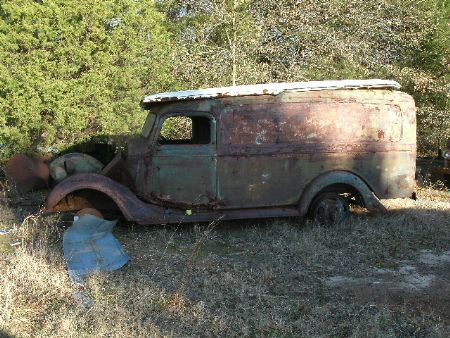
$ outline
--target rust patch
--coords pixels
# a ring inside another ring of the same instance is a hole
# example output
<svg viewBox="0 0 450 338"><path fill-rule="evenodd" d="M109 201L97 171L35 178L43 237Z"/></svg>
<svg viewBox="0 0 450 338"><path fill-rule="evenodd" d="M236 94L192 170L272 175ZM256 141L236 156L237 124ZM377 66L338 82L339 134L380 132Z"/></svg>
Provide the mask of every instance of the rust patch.
<svg viewBox="0 0 450 338"><path fill-rule="evenodd" d="M119 182L128 187L135 192L136 190L134 182L127 168L127 165L123 158L122 152L119 152L112 161L105 166L102 170L100 174L109 177L118 182Z"/></svg>
<svg viewBox="0 0 450 338"><path fill-rule="evenodd" d="M99 218L104 218L103 214L98 210L94 208L85 208L83 209L82 209L76 214L80 217L87 214L98 217Z"/></svg>
<svg viewBox="0 0 450 338"><path fill-rule="evenodd" d="M79 189L93 189L108 195L118 206L128 220L150 224L180 222L210 221L217 218L232 219L303 215L310 202L319 191L308 188L319 177L330 174L320 189L339 189L338 193L347 193L346 189L351 188L350 193L359 192L368 211L385 211L378 198L411 197L415 189L414 175L416 139L414 103L408 95L384 89L342 90L327 90L323 88L319 91L297 92L285 91L272 96L263 91L257 95L252 92L239 97L231 97L232 93L227 90L214 92L214 98L203 97L201 101L186 94L186 100L173 103L161 104L156 110L150 101L148 105L156 116L154 127L146 136L129 141L127 157L118 156L99 174L74 175L56 187L49 197L49 208L53 208L68 194ZM202 116L192 134L206 135L204 143L196 143L194 138L187 143L168 143L158 142L161 127L166 116ZM185 214L186 209L192 210L192 214ZM305 194L312 195L305 199ZM212 121L208 126L206 120Z"/></svg>
<svg viewBox="0 0 450 338"><path fill-rule="evenodd" d="M396 183L399 190L403 190L408 188L410 184L409 183L409 176L407 175L399 175L395 180Z"/></svg>
<svg viewBox="0 0 450 338"><path fill-rule="evenodd" d="M49 169L48 165L41 161L22 154L17 154L8 161L5 167L5 174L14 181L21 192L26 192L47 187L49 176Z"/></svg>
<svg viewBox="0 0 450 338"><path fill-rule="evenodd" d="M357 102L301 102L297 103L283 102L269 104L259 103L256 97L253 101L248 97L247 104L236 106L232 113L223 116L222 138L225 143L231 146L243 146L257 143L269 146L280 144L288 145L293 144L299 145L312 144L354 144L361 145L383 140L393 143L399 142L402 137L402 116L390 105L381 105L381 107L371 103Z"/></svg>

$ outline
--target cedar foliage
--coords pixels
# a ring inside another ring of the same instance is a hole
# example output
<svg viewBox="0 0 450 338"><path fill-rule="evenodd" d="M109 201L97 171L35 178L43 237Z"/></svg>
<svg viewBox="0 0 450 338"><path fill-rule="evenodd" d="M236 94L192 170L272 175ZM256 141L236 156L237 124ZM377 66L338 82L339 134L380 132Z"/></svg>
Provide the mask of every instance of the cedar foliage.
<svg viewBox="0 0 450 338"><path fill-rule="evenodd" d="M413 95L418 106L418 142L420 154L434 154L450 135L449 98L450 88L450 27L449 23L450 5L446 0L264 0L260 1L238 0L123 0L119 1L83 0L5 0L0 3L0 160L4 160L17 151L32 151L52 145L61 148L99 134L135 134L145 118L137 105L144 94L169 90L217 86L271 82L355 78L388 78L402 83L403 90Z"/></svg>
<svg viewBox="0 0 450 338"><path fill-rule="evenodd" d="M56 0L47 1L5 0L0 3L0 127L0 139L3 160L16 151L33 151L40 147L69 145L79 142L92 135L132 133L142 126L144 115L139 108L139 103L144 93L159 91L173 86L169 65L170 38L164 24L164 16L156 10L152 1Z"/></svg>

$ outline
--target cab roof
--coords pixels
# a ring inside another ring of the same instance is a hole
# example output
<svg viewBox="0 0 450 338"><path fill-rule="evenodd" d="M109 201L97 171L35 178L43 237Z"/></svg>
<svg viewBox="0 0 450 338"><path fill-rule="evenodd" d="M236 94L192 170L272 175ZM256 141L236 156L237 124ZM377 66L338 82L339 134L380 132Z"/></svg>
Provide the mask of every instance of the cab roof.
<svg viewBox="0 0 450 338"><path fill-rule="evenodd" d="M277 95L286 91L295 92L348 89L366 89L370 88L383 89L400 89L400 84L392 80L370 79L368 80L339 80L317 81L302 82L280 83L273 83L250 85L245 85L226 87L222 87L160 93L149 95L144 97L141 104L146 106L164 102L168 102L212 98L233 97L240 96Z"/></svg>

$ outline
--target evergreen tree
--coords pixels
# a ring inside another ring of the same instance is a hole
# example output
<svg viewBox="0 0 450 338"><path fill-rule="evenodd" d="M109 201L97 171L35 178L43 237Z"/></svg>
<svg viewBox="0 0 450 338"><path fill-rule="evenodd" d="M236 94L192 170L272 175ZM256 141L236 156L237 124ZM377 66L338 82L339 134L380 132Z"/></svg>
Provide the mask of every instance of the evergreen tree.
<svg viewBox="0 0 450 338"><path fill-rule="evenodd" d="M16 0L5 0L0 3L0 139L3 160L16 151L34 150L39 146L71 144L95 134L117 134L135 132L143 123L143 114L139 108L139 102L144 94L171 88L173 84L169 65L170 39L165 27L164 16L155 9L153 1L60 0L44 1Z"/></svg>

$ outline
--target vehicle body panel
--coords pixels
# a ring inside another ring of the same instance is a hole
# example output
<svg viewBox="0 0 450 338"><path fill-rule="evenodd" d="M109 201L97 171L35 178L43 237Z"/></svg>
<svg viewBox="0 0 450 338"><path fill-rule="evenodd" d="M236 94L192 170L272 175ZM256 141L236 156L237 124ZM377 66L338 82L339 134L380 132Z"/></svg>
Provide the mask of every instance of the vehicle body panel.
<svg viewBox="0 0 450 338"><path fill-rule="evenodd" d="M128 175L134 182L133 198L127 193L126 203L122 201L121 209L132 208L125 215L127 219L142 223L163 223L226 219L305 215L313 194L320 192L314 186L324 184L350 187L361 193L365 207L372 211L385 211L378 198L410 198L414 196L415 187L416 130L415 107L412 97L402 92L386 89L341 89L343 90L287 91L274 95L230 96L177 101L144 103L143 107L156 115L153 129L147 128L145 135L129 141L126 162ZM208 115L212 121L210 144L159 144L158 139L162 123L167 116L197 116ZM55 208L58 198L72 190L67 187L59 192L49 205ZM114 180L114 188L102 190L108 194L124 194L123 188L117 191ZM86 184L73 182L86 188ZM187 215L186 209L193 213ZM111 184L102 180L102 184Z"/></svg>
<svg viewBox="0 0 450 338"><path fill-rule="evenodd" d="M227 208L237 208L243 205L253 207L295 204L298 200L305 185L321 173L336 170L344 170L352 172L366 182L380 198L410 197L415 189L415 119L411 117L415 112L411 108L412 98L400 92L377 90L357 90L351 91L326 91L282 94L276 97L252 97L223 99L218 155L219 198Z"/></svg>
<svg viewBox="0 0 450 338"><path fill-rule="evenodd" d="M170 202L174 200L177 203L189 205L206 205L216 199L216 166L215 145L165 145L158 147L154 154L152 161L152 178L150 184L152 196L157 199Z"/></svg>

